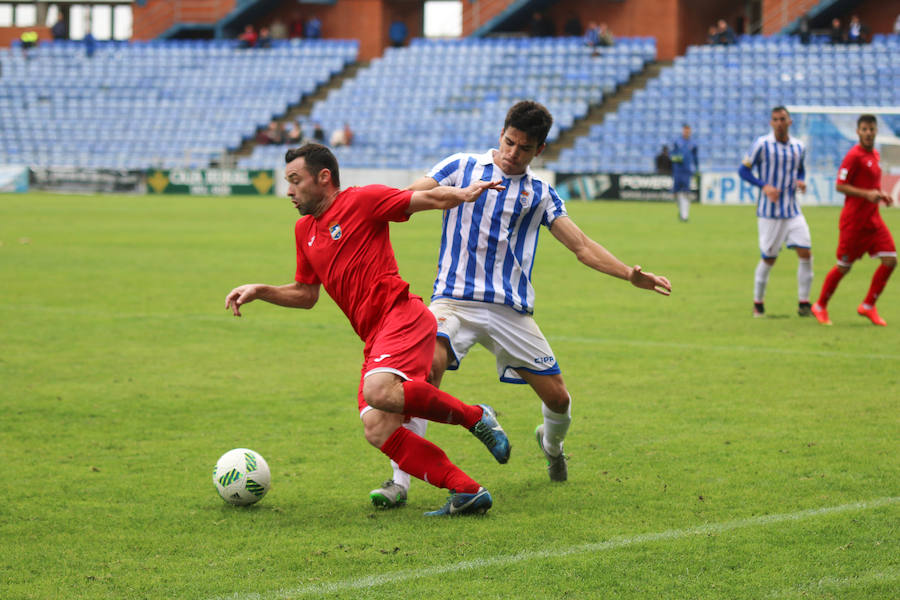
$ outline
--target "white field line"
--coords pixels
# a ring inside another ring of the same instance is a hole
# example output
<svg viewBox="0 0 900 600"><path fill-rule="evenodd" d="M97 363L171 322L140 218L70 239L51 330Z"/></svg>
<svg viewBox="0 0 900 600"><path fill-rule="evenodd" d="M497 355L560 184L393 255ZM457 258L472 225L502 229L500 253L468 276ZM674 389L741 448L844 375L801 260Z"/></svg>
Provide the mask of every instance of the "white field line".
<svg viewBox="0 0 900 600"><path fill-rule="evenodd" d="M739 529L758 527L840 513L875 509L900 502L900 497L884 497L871 500L836 506L804 510L792 513L765 515L720 523L708 524L690 528L612 538L607 541L577 545L572 547L520 552L515 554L501 555L415 569L373 575L318 584L305 584L291 588L259 593L237 593L221 597L216 600L255 600L288 599L308 596L319 597L329 594L390 584L395 584L411 580L496 566L505 566L522 562L544 559L554 559L577 554L593 554L645 543L674 540L695 536L723 533Z"/></svg>
<svg viewBox="0 0 900 600"><path fill-rule="evenodd" d="M798 355L807 356L888 360L900 360L900 354L885 354L853 353L838 351L820 351L801 349L777 348L766 346L719 345L635 340L574 336L553 336L549 338L551 342L556 341L590 344L618 345L669 348L679 350L693 350L727 352L748 352L761 355L766 354Z"/></svg>

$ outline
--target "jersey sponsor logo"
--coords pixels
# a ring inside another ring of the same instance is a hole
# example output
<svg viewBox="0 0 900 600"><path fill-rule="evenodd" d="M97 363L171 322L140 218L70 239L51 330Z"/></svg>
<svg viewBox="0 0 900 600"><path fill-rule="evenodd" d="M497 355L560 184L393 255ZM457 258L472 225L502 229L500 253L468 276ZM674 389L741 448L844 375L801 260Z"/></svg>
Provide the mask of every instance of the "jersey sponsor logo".
<svg viewBox="0 0 900 600"><path fill-rule="evenodd" d="M313 235L307 243L308 246L312 246L313 243L316 237L316 235Z"/></svg>
<svg viewBox="0 0 900 600"><path fill-rule="evenodd" d="M373 363L374 362L378 363L391 356L390 354L383 354L378 357L373 359Z"/></svg>
<svg viewBox="0 0 900 600"><path fill-rule="evenodd" d="M553 356L546 356L542 357L538 357L533 360L537 364L547 364L555 362L555 360Z"/></svg>
<svg viewBox="0 0 900 600"><path fill-rule="evenodd" d="M337 223L329 224L329 229L330 235L333 240L337 240L341 238L342 232L340 225Z"/></svg>

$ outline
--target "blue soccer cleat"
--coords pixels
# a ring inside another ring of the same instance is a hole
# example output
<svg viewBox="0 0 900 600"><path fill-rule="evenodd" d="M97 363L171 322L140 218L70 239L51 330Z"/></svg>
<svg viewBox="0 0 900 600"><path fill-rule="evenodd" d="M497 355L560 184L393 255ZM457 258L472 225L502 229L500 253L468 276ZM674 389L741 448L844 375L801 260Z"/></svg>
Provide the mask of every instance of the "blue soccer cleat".
<svg viewBox="0 0 900 600"><path fill-rule="evenodd" d="M483 414L480 420L468 430L474 435L487 447L498 462L504 464L509 460L510 452L510 444L507 436L497 420L494 410L488 405L482 404Z"/></svg>
<svg viewBox="0 0 900 600"><path fill-rule="evenodd" d="M441 508L437 510L425 513L425 516L453 516L471 514L483 514L492 507L492 498L489 492L485 488L480 487L477 493L457 493L453 492L445 505Z"/></svg>

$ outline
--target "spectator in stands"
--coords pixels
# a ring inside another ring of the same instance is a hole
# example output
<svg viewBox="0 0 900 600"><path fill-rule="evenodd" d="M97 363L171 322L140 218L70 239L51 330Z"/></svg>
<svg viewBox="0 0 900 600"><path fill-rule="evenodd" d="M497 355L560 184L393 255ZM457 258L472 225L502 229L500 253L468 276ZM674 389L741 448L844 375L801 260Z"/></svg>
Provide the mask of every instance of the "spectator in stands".
<svg viewBox="0 0 900 600"><path fill-rule="evenodd" d="M22 52L25 58L28 59L29 50L37 44L39 37L35 31L27 30L20 35L20 40Z"/></svg>
<svg viewBox="0 0 900 600"><path fill-rule="evenodd" d="M284 143L288 144L289 146L296 147L300 146L302 141L303 136L302 131L299 125L296 121L292 121L285 135Z"/></svg>
<svg viewBox="0 0 900 600"><path fill-rule="evenodd" d="M264 49L271 48L272 42L272 38L269 27L262 27L260 30L256 45L257 48L262 48Z"/></svg>
<svg viewBox="0 0 900 600"><path fill-rule="evenodd" d="M900 15L899 13L895 21L893 29L894 34L900 36Z"/></svg>
<svg viewBox="0 0 900 600"><path fill-rule="evenodd" d="M286 25L280 19L276 18L276 19L272 21L270 25L271 35L272 39L280 40L288 38L288 30Z"/></svg>
<svg viewBox="0 0 900 600"><path fill-rule="evenodd" d="M589 24L584 36L585 45L592 48L594 57L598 55L600 47L608 47L614 45L614 38L606 23L602 23L599 25L592 21Z"/></svg>
<svg viewBox="0 0 900 600"><path fill-rule="evenodd" d="M354 135L348 123L345 123L343 128L334 130L330 139L330 146L335 147L344 146L344 145L348 146L352 145Z"/></svg>
<svg viewBox="0 0 900 600"><path fill-rule="evenodd" d="M395 19L391 24L389 28L389 37L392 47L402 47L405 45L408 34L408 29L406 24L400 19Z"/></svg>
<svg viewBox="0 0 900 600"><path fill-rule="evenodd" d="M584 32L581 21L577 14L572 13L569 19L565 22L563 30L565 36L576 37L582 36Z"/></svg>
<svg viewBox="0 0 900 600"><path fill-rule="evenodd" d="M669 149L667 145L663 145L659 154L655 158L656 172L660 174L672 174L672 162L669 153Z"/></svg>
<svg viewBox="0 0 900 600"><path fill-rule="evenodd" d="M69 33L65 15L63 12L60 12L56 22L51 29L51 33L54 41L67 40L69 39Z"/></svg>
<svg viewBox="0 0 900 600"><path fill-rule="evenodd" d="M304 27L304 37L308 39L320 39L322 36L322 24L319 18L315 16L308 18Z"/></svg>
<svg viewBox="0 0 900 600"><path fill-rule="evenodd" d="M85 48L85 53L87 58L91 58L94 54L97 46L97 42L90 30L90 23L88 23L87 33L83 36L83 41Z"/></svg>
<svg viewBox="0 0 900 600"><path fill-rule="evenodd" d="M266 136L268 140L268 144L280 145L285 143L285 133L283 125L279 122L273 119L269 124L266 131Z"/></svg>
<svg viewBox="0 0 900 600"><path fill-rule="evenodd" d="M605 22L599 25L598 30L598 35L599 45L605 47L610 47L614 45L615 39L613 35Z"/></svg>
<svg viewBox="0 0 900 600"><path fill-rule="evenodd" d="M737 40L736 36L733 30L724 19L720 19L717 23L717 43L721 45L731 45L736 44Z"/></svg>
<svg viewBox="0 0 900 600"><path fill-rule="evenodd" d="M839 18L832 19L831 27L829 32L830 44L841 44L845 42L844 34L841 23Z"/></svg>
<svg viewBox="0 0 900 600"><path fill-rule="evenodd" d="M803 16L800 20L798 30L798 34L801 44L808 45L811 40L811 33L809 24L809 20L807 16Z"/></svg>
<svg viewBox="0 0 900 600"><path fill-rule="evenodd" d="M868 30L861 22L858 15L853 15L848 26L846 42L852 44L862 44L866 43L867 39Z"/></svg>
<svg viewBox="0 0 900 600"><path fill-rule="evenodd" d="M258 35L253 25L251 24L245 25L243 32L238 37L239 44L238 45L239 48L251 48L255 47L258 39Z"/></svg>
<svg viewBox="0 0 900 600"><path fill-rule="evenodd" d="M290 38L302 38L304 35L305 25L305 21L299 13L295 13L294 17L289 27L289 34Z"/></svg>
<svg viewBox="0 0 900 600"><path fill-rule="evenodd" d="M530 29L531 37L553 37L555 34L555 25L549 16L546 12L536 11L532 14Z"/></svg>
<svg viewBox="0 0 900 600"><path fill-rule="evenodd" d="M314 125L313 134L313 138L316 142L324 145L326 141L325 138L325 133L320 123L316 122Z"/></svg>

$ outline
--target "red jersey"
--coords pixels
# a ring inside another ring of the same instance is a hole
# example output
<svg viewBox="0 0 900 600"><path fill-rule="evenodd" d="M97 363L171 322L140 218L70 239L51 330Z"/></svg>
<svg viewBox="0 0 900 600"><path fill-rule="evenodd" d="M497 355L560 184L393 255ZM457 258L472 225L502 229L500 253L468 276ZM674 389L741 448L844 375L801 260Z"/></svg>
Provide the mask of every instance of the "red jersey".
<svg viewBox="0 0 900 600"><path fill-rule="evenodd" d="M843 160L838 174L837 183L842 184L848 184L861 189L879 189L881 185L882 174L880 166L880 157L877 149L867 150L857 143L846 155ZM846 195L845 201L840 218L840 228L860 230L877 228L884 224L880 215L878 204L857 196Z"/></svg>
<svg viewBox="0 0 900 600"><path fill-rule="evenodd" d="M399 300L422 299L409 293L409 284L400 277L396 260L389 238L389 221L405 222L409 217L406 213L413 192L379 185L371 185L363 187L352 187L339 193L329 208L318 218L308 215L299 219L295 226L297 265L295 281L306 284L322 284L327 292L348 318L359 337L368 343L384 317Z"/></svg>

